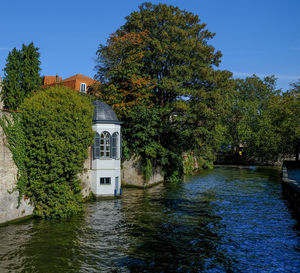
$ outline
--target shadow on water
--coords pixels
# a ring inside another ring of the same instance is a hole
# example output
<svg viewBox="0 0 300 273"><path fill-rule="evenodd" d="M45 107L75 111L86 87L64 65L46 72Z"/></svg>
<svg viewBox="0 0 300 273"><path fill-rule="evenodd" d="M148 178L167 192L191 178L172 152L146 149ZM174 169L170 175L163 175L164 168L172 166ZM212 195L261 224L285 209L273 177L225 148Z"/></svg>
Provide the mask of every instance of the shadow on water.
<svg viewBox="0 0 300 273"><path fill-rule="evenodd" d="M220 224L220 217L214 214L214 206L212 202L216 198L213 192L207 193L199 198L191 199L189 191L185 192L184 184L177 185L167 185L156 194L149 195L147 192L140 196L141 200L135 204L136 211L143 212L136 215L133 210L126 213L126 222L131 224L132 229L128 231L128 236L131 237L132 244L128 252L128 257L121 261L133 272L201 272L206 271L212 268L216 269L220 268L230 272L234 262L226 257L225 253L218 251L219 239L218 231Z"/></svg>
<svg viewBox="0 0 300 273"><path fill-rule="evenodd" d="M0 272L67 272L78 272L79 266L77 259L79 252L78 244L75 227L83 223L82 217L74 217L67 220L30 220L24 223L3 227L0 231L0 235L5 234L5 237L1 237L0 264Z"/></svg>
<svg viewBox="0 0 300 273"><path fill-rule="evenodd" d="M186 179L181 183L174 185L160 185L146 190L126 189L121 199L96 201L86 204L86 209L83 215L64 220L46 221L32 219L18 224L0 227L0 272L151 272L299 272L300 264L300 232L296 221L292 217L285 201L281 195L280 173L276 170L255 168L248 169L228 168L217 168L211 171L204 171Z"/></svg>

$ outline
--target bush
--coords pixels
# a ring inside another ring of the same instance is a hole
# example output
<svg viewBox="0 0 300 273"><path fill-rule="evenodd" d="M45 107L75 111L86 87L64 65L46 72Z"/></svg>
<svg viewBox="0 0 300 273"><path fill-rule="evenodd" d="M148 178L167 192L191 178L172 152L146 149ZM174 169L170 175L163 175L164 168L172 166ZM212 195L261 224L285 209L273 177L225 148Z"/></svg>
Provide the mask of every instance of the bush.
<svg viewBox="0 0 300 273"><path fill-rule="evenodd" d="M82 172L84 160L87 158L87 149L93 142L92 120L93 108L88 98L72 90L62 86L56 86L36 93L33 97L25 99L19 108L22 114L23 129L26 137L26 165L28 182L26 193L34 204L35 208L35 215L46 218L51 217L64 217L82 211L82 198L80 192L79 180L77 178L77 174Z"/></svg>

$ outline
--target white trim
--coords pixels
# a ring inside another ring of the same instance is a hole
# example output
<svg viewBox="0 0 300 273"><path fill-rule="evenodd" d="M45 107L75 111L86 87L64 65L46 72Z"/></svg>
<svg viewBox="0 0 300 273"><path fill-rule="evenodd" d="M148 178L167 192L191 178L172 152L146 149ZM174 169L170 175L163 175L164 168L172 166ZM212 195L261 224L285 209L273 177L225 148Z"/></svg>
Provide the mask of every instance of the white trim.
<svg viewBox="0 0 300 273"><path fill-rule="evenodd" d="M80 83L80 92L85 93L87 92L87 87L86 83ZM83 87L85 88L82 88Z"/></svg>

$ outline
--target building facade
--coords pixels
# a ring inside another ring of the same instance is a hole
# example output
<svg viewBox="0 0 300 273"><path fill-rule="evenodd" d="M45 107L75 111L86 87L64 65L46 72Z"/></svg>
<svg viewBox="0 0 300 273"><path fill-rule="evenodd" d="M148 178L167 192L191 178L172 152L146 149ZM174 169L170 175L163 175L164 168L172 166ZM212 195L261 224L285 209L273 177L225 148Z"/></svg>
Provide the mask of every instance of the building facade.
<svg viewBox="0 0 300 273"><path fill-rule="evenodd" d="M94 195L99 196L117 196L121 194L121 122L117 118L115 113L110 106L100 101L97 100L93 102L95 107L93 119L93 129L96 133L94 143L92 149L91 179L91 189Z"/></svg>
<svg viewBox="0 0 300 273"><path fill-rule="evenodd" d="M85 76L81 74L77 74L75 75L65 79L57 75L55 76L44 76L43 81L43 88L49 87L50 86L54 86L58 84L61 84L79 92L86 93L88 89L88 87L96 83L97 81L89 77Z"/></svg>

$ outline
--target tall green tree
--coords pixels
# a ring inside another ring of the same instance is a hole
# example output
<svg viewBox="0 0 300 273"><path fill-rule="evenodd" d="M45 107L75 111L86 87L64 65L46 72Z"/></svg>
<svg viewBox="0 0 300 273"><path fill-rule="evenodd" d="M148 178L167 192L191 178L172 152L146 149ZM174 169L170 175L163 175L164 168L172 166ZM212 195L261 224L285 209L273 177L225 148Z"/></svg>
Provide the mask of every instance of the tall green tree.
<svg viewBox="0 0 300 273"><path fill-rule="evenodd" d="M106 101L118 109L118 104L123 100L115 101L119 94L127 93L127 101L137 101L131 93L144 94L146 99L139 102L139 107L133 107L133 113L123 116L125 131L129 134L124 134L125 142L130 145L129 150L136 151L136 145L131 145L135 138L131 131L139 120L139 110L143 114L149 115L144 120L151 119L151 115L155 117L152 121L158 120L154 126L156 132L151 139L151 150L147 141L141 142L138 151L152 151L144 156L165 154L160 160L167 170L167 175L172 175L172 165L176 161L180 162L183 151L190 150L199 144L198 149L202 144L218 146L212 132L216 131L220 121L219 116L221 108L226 109L227 99L229 91L231 72L215 70L220 63L221 53L208 43L215 35L208 31L205 24L201 22L198 16L177 7L160 4L143 3L138 10L127 16L125 24L112 35L106 45L100 45L97 52L98 58L96 78L103 83L98 92L107 98L112 94L116 95ZM201 133L195 133L199 126L206 127ZM143 84L137 85L131 84L137 80ZM140 107L146 107L147 111L142 111ZM211 141L206 141L210 137Z"/></svg>
<svg viewBox="0 0 300 273"><path fill-rule="evenodd" d="M6 65L4 69L3 89L1 93L2 99L6 108L12 110L16 110L26 97L28 97L31 92L39 89L41 85L40 68L40 62L39 58L40 56L39 49L35 47L33 43L28 44L30 45L23 45L21 50L18 50L15 48L10 52L6 60Z"/></svg>
<svg viewBox="0 0 300 273"><path fill-rule="evenodd" d="M296 156L296 160L299 161L300 145L300 80L298 82L291 84L291 89L281 94L274 99L272 106L272 110L273 124L278 128L278 132L281 140L280 145L280 152L284 154L293 154Z"/></svg>
<svg viewBox="0 0 300 273"><path fill-rule="evenodd" d="M275 124L274 119L273 106L277 104L277 98L280 97L280 90L276 90L276 79L272 76L261 79L255 75L242 79L237 79L231 113L229 116L229 122L228 126L234 150L237 154L239 145L244 146L244 154L248 159L253 158L265 160L272 159L277 159L280 149L281 137L278 131L278 126Z"/></svg>
<svg viewBox="0 0 300 273"><path fill-rule="evenodd" d="M21 52L15 48L11 52L10 51L6 60L6 65L4 69L4 77L2 85L2 90L1 95L3 103L4 101L5 108L10 109L16 109L19 103L19 98L25 96L21 87L21 67L22 65Z"/></svg>

